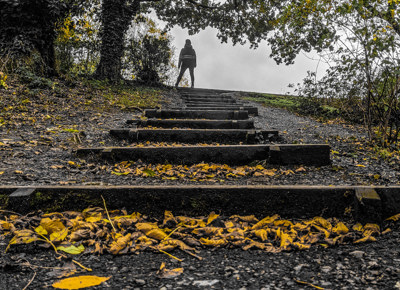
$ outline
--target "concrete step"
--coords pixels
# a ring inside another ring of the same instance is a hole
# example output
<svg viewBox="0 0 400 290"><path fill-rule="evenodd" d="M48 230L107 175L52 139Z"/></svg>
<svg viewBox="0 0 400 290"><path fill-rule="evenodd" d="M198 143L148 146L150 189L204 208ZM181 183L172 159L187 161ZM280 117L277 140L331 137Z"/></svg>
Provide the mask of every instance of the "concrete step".
<svg viewBox="0 0 400 290"><path fill-rule="evenodd" d="M0 191L3 196L0 202L0 208L13 211L23 214L38 210L64 211L79 210L95 206L103 207L103 196L109 210L125 208L129 212L139 212L156 218L163 219L165 210L172 211L174 215L185 215L189 216L198 215L206 216L213 211L225 216L236 215L254 215L259 219L277 214L284 218L312 218L320 215L325 218L334 217L342 219L354 220L364 223L370 222L379 223L385 219L400 212L400 186L379 186L375 187L349 186L247 186L201 185L142 186L45 186L41 185L28 187L14 186L0 186Z"/></svg>
<svg viewBox="0 0 400 290"><path fill-rule="evenodd" d="M249 114L257 116L258 114L258 108L254 107L246 106L248 107L242 106L216 106L218 107L212 106L201 106L191 105L187 105L187 108L183 108L191 110L193 109L200 110L243 110L248 112ZM182 108L170 108L176 110L181 109L182 111Z"/></svg>
<svg viewBox="0 0 400 290"><path fill-rule="evenodd" d="M194 98L194 97L189 99L185 99L183 100L187 103L192 102L201 102L208 103L206 102L221 103L234 103L238 102L234 99L232 99L226 98L228 99L220 98L202 98L198 97Z"/></svg>
<svg viewBox="0 0 400 290"><path fill-rule="evenodd" d="M168 120L150 119L147 120L128 120L126 124L135 124L139 127L146 127L150 126L160 128L181 128L204 129L254 129L254 120L206 120L186 119Z"/></svg>
<svg viewBox="0 0 400 290"><path fill-rule="evenodd" d="M321 166L330 164L330 149L329 145L310 144L311 145L288 145L234 145L212 146L195 146L173 147L116 147L82 148L76 151L77 156L94 155L103 158L114 160L141 160L150 163L157 163L194 164L204 162L210 162L222 164L239 165L245 165L257 160L267 160L268 163L286 165L286 164L299 165Z"/></svg>
<svg viewBox="0 0 400 290"><path fill-rule="evenodd" d="M198 98L215 99L215 98L222 99L233 99L233 97L228 95L181 95L182 99L186 100L190 100L194 98Z"/></svg>
<svg viewBox="0 0 400 290"><path fill-rule="evenodd" d="M265 131L251 130L229 129L149 129L115 129L110 130L110 134L116 138L128 140L131 142L150 141L155 142L170 142L193 143L209 143L213 142L227 144L237 144L240 142L247 144L253 144L262 143L265 141L271 142L277 140L278 136L278 131Z"/></svg>
<svg viewBox="0 0 400 290"><path fill-rule="evenodd" d="M212 111L214 110L198 110L192 109L194 110L145 110L145 117L151 118L174 119L207 119L222 120L226 119L237 120L243 120L248 119L248 111L233 110L229 111L221 110Z"/></svg>

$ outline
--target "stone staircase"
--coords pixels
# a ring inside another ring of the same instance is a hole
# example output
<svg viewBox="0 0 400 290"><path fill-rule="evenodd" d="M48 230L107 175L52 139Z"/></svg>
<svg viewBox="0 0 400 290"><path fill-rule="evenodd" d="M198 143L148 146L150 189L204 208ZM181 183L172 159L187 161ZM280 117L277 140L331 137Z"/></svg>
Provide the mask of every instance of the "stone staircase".
<svg viewBox="0 0 400 290"><path fill-rule="evenodd" d="M330 163L330 149L328 145L322 144L297 145L285 144L274 144L278 139L279 132L275 130L259 130L254 127L254 119L258 114L258 108L237 100L234 92L220 92L212 90L196 89L181 89L179 92L185 106L168 109L153 109L145 110L144 115L147 119L128 120L127 123L136 128L120 128L110 130L110 134L116 138L126 140L130 142L169 142L191 144L191 146L159 147L150 146L136 147L83 148L76 151L81 156L89 154L96 155L102 158L117 160L140 160L151 163L158 163L193 164L202 162L235 165L245 165L255 161L264 160L273 164L289 164L322 166Z"/></svg>

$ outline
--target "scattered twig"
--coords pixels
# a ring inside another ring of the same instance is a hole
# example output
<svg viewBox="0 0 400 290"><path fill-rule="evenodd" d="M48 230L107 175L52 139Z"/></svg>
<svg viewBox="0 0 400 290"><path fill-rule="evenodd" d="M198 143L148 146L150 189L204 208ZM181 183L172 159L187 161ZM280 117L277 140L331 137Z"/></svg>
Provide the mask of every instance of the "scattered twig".
<svg viewBox="0 0 400 290"><path fill-rule="evenodd" d="M157 249L158 251L169 256L170 257L179 261L180 262L184 261L183 260L176 257L171 254L160 249Z"/></svg>
<svg viewBox="0 0 400 290"><path fill-rule="evenodd" d="M38 272L34 271L34 275L33 276L28 283L22 290L26 290L33 281L35 278L37 273Z"/></svg>
<svg viewBox="0 0 400 290"><path fill-rule="evenodd" d="M163 239L164 240L168 239L173 233L182 227L183 226L180 226L176 228Z"/></svg>
<svg viewBox="0 0 400 290"><path fill-rule="evenodd" d="M103 196L101 194L101 197L103 201L104 207L107 214L109 220L114 231L115 232L117 232L109 215L109 213L107 209L105 200Z"/></svg>
<svg viewBox="0 0 400 290"><path fill-rule="evenodd" d="M93 271L92 270L91 268L88 268L82 265L82 264L75 260L72 260L72 262L76 264L83 269L89 272Z"/></svg>
<svg viewBox="0 0 400 290"><path fill-rule="evenodd" d="M0 213L6 213L15 214L20 216L24 216L23 215L13 211L5 210L0 210Z"/></svg>
<svg viewBox="0 0 400 290"><path fill-rule="evenodd" d="M199 260L203 260L203 258L189 251L185 250L183 250L184 252L198 259Z"/></svg>

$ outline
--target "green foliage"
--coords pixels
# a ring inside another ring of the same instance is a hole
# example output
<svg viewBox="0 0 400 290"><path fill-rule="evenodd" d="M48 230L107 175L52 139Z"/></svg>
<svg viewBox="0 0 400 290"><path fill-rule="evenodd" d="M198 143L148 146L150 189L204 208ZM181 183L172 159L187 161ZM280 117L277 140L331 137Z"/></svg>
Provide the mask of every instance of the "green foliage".
<svg viewBox="0 0 400 290"><path fill-rule="evenodd" d="M54 89L55 85L56 85L54 82L47 78L42 77L37 75L28 68L26 67L22 67L17 70L20 79L23 83L27 84L27 87L31 89Z"/></svg>
<svg viewBox="0 0 400 290"><path fill-rule="evenodd" d="M317 80L315 73L309 73L300 89L299 94L303 96L336 99L342 99L345 106L345 116L354 120L362 120L367 126L370 137L383 146L398 142L400 130L396 116L399 109L399 84L400 50L399 1L364 1L360 0L338 1L301 0L284 7L277 19L276 31L269 40L272 46L272 55L277 62L290 64L301 51L309 52L313 49L320 53L321 57L329 62L330 67L323 79Z"/></svg>
<svg viewBox="0 0 400 290"><path fill-rule="evenodd" d="M8 56L12 60L20 57L29 55L36 50L40 55L45 66L44 74L52 76L55 72L55 62L53 45L56 35L54 27L57 20L64 17L67 10L67 6L66 1L56 0L22 0L18 1L6 0L0 1L0 57Z"/></svg>
<svg viewBox="0 0 400 290"><path fill-rule="evenodd" d="M82 7L77 11L73 10L74 14L71 12L69 16L65 18L63 22L60 22L57 28L58 35L55 44L58 67L61 73L76 76L85 76L93 74L99 61L99 53L100 41L98 36L100 24L99 20L100 12L100 3L94 0L89 2L93 4L89 7Z"/></svg>
<svg viewBox="0 0 400 290"><path fill-rule="evenodd" d="M0 90L1 88L6 89L8 89L8 86L6 82L8 76L2 72L0 70Z"/></svg>
<svg viewBox="0 0 400 290"><path fill-rule="evenodd" d="M161 32L157 27L154 21L148 18L138 17L132 24L131 28L128 31L126 43L125 53L123 61L125 75L130 75L132 78L147 84L158 84L162 82L167 82L170 76L172 64L172 58L173 54L171 46L171 37L165 33Z"/></svg>

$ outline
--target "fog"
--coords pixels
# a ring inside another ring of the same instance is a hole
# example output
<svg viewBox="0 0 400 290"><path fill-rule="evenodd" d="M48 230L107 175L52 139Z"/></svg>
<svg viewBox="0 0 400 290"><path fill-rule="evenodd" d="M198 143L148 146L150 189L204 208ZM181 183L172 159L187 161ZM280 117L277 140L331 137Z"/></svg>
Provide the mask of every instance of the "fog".
<svg viewBox="0 0 400 290"><path fill-rule="evenodd" d="M243 46L239 45L234 46L230 43L221 44L220 40L216 38L217 30L208 28L196 35L189 36L186 30L176 27L169 32L174 37L173 44L176 48L176 58L178 58L180 50L184 45L186 39L190 39L197 55L197 67L195 70L195 87L204 88L229 89L245 91L260 92L284 94L288 92L293 92L293 88L287 88L290 83L296 84L301 82L306 75L308 70L314 71L318 68L317 72L319 76L324 74L327 65L304 55L299 55L296 60L294 65L287 66L283 64L277 65L273 59L269 57L270 51L266 42L262 43L257 49L250 49L248 44ZM189 78L188 70L184 75Z"/></svg>

